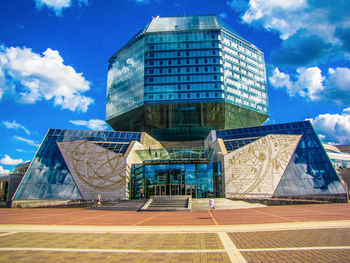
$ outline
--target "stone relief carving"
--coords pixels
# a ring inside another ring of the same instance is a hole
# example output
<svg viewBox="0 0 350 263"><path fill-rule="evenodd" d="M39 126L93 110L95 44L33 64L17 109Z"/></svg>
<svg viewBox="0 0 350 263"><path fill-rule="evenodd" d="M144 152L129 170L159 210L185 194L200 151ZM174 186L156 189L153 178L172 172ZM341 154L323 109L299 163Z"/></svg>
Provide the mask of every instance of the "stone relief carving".
<svg viewBox="0 0 350 263"><path fill-rule="evenodd" d="M126 178L126 159L120 154L115 153L97 145L92 142L84 140L76 140L78 141L57 142L58 146L63 157L75 181L80 192L85 199L96 199L97 194L101 194L103 199L116 199L125 198Z"/></svg>
<svg viewBox="0 0 350 263"><path fill-rule="evenodd" d="M301 135L268 135L262 138L240 148L224 156L225 166L225 177L226 197L268 197L272 196L300 140Z"/></svg>

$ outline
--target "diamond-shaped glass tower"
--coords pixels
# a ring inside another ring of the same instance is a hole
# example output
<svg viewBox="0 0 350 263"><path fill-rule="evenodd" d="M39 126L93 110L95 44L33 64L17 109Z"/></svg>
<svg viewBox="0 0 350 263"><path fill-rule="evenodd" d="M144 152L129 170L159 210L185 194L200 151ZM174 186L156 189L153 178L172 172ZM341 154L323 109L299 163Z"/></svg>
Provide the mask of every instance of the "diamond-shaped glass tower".
<svg viewBox="0 0 350 263"><path fill-rule="evenodd" d="M228 129L262 125L268 117L268 102L264 56L262 51L232 31L214 15L200 15L198 16L164 17L156 17L142 30L114 55L109 60L106 112L106 121L115 130L145 131L157 139L162 140L187 140L204 139L212 129Z"/></svg>

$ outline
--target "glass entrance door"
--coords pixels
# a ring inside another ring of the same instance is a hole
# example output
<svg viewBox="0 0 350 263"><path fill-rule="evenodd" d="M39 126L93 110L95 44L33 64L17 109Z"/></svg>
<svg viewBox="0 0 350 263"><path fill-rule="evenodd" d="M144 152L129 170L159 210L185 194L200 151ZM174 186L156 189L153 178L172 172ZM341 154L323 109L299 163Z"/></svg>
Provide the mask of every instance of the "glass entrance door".
<svg viewBox="0 0 350 263"><path fill-rule="evenodd" d="M166 185L154 185L155 189L155 195L158 196L163 195L167 195L166 190Z"/></svg>
<svg viewBox="0 0 350 263"><path fill-rule="evenodd" d="M186 195L189 195L193 197L191 198L196 198L197 196L197 188L195 184L187 184L186 187Z"/></svg>
<svg viewBox="0 0 350 263"><path fill-rule="evenodd" d="M155 195L185 195L186 193L185 189L185 185L181 184L165 184L163 185L154 185L155 192L154 190Z"/></svg>

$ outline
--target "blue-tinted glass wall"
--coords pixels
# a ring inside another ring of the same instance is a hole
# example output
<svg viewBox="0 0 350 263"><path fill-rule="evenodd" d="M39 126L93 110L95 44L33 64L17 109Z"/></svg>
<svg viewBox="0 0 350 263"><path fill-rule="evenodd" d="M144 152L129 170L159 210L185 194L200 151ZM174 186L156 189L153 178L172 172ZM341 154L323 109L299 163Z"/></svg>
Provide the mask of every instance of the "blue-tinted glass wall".
<svg viewBox="0 0 350 263"><path fill-rule="evenodd" d="M145 104L176 103L223 101L224 97L223 82L223 73L221 65L220 54L219 31L197 31L183 33L179 32L150 34L146 36L145 77Z"/></svg>
<svg viewBox="0 0 350 263"><path fill-rule="evenodd" d="M134 40L116 54L110 58L108 69L106 111L106 119L107 121L117 116L143 105L144 91L144 43L143 36Z"/></svg>
<svg viewBox="0 0 350 263"><path fill-rule="evenodd" d="M239 39L238 37L227 31L222 30L220 34L220 47L222 51L223 68L225 83L225 101L255 111L268 115L269 111L268 102L266 77L265 68L264 57L262 52L251 44Z"/></svg>

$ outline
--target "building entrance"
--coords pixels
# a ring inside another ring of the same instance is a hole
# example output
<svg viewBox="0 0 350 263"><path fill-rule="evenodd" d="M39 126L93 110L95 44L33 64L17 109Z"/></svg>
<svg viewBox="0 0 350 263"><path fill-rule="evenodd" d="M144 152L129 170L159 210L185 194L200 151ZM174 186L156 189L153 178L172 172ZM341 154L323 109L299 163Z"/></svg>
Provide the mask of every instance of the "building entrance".
<svg viewBox="0 0 350 263"><path fill-rule="evenodd" d="M154 185L154 193L156 196L163 195L170 195L168 196L177 195L190 195L194 198L198 197L197 196L197 188L195 184L166 184L162 185Z"/></svg>
<svg viewBox="0 0 350 263"><path fill-rule="evenodd" d="M189 195L195 198L206 198L213 195L216 197L220 197L222 193L221 184L222 180L221 173L220 162L210 162L198 161L198 163L194 161L186 161L169 160L167 163L159 161L147 164L134 164L131 169L130 194L131 199L137 199L143 197L148 198L151 196L159 196L164 195L168 196L183 195ZM143 191L143 195L141 194L141 190Z"/></svg>

